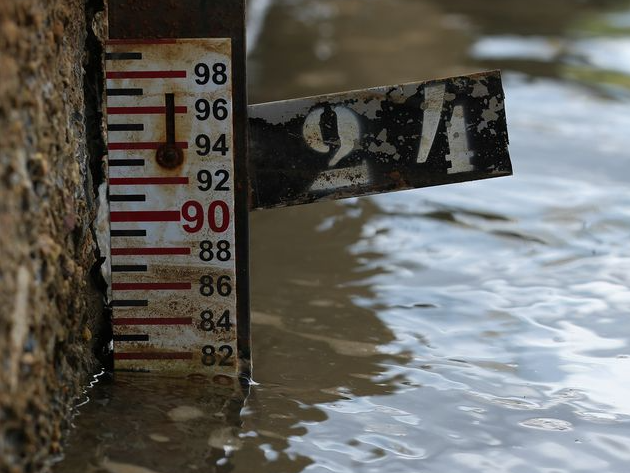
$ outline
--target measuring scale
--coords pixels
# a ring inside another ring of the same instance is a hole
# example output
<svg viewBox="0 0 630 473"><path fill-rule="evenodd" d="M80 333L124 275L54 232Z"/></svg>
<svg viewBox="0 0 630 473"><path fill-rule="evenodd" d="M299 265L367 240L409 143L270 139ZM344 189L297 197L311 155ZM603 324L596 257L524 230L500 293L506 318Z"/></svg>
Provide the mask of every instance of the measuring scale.
<svg viewBox="0 0 630 473"><path fill-rule="evenodd" d="M204 374L220 384L230 384L239 371L237 336L236 236L232 64L231 39L109 40L106 51L107 117L109 162L109 194L111 221L112 297L116 369Z"/></svg>

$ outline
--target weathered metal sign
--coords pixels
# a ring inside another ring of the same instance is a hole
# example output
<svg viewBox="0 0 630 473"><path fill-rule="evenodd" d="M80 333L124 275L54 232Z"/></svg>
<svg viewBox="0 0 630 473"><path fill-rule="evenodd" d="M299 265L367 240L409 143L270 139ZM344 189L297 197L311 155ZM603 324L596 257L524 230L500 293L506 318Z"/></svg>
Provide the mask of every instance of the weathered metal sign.
<svg viewBox="0 0 630 473"><path fill-rule="evenodd" d="M245 102L244 0L185 0L157 4L151 0L110 0L106 71L112 283L115 369L120 370L167 372L201 377L222 386L236 386L235 379L248 380L251 368L250 355L247 211L252 210L502 176L511 174L501 78L497 72L250 106Z"/></svg>
<svg viewBox="0 0 630 473"><path fill-rule="evenodd" d="M507 175L511 174L502 85L499 71L490 72L421 83L416 83L265 104L249 106L250 160L249 170L252 188L252 208L266 208L459 182Z"/></svg>

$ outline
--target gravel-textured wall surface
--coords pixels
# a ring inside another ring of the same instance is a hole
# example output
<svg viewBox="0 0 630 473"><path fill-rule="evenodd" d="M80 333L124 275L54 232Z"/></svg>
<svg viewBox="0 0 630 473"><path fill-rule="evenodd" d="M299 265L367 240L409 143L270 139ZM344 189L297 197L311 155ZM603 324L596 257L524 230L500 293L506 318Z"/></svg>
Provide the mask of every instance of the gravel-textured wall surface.
<svg viewBox="0 0 630 473"><path fill-rule="evenodd" d="M61 433L67 424L68 409L89 374L97 368L93 355L102 314L102 296L94 277L98 255L91 227L96 211L94 185L101 179L98 165L102 146L96 102L100 51L92 51L86 27L99 3L81 0L0 0L0 472L24 472L41 471L50 455L59 449Z"/></svg>

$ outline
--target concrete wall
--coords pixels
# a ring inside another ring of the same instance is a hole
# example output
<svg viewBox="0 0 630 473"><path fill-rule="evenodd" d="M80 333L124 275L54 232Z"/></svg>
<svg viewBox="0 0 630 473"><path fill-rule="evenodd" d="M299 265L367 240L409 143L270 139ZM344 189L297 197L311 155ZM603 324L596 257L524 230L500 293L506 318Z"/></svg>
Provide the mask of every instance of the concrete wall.
<svg viewBox="0 0 630 473"><path fill-rule="evenodd" d="M0 0L0 472L39 471L51 453L58 451L62 432L66 425L68 409L89 374L98 368L92 352L104 342L95 336L103 322L102 297L98 279L98 257L92 225L96 212L96 187L101 179L100 158L104 154L98 105L101 58L98 43L90 32L94 14L102 7L98 1L70 0Z"/></svg>

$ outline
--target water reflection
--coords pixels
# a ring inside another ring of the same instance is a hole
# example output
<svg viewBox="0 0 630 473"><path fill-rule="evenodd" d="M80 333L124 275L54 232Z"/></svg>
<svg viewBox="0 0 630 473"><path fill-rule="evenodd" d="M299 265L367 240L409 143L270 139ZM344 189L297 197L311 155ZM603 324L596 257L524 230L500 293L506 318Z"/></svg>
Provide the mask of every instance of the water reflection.
<svg viewBox="0 0 630 473"><path fill-rule="evenodd" d="M295 472L445 471L470 472L588 471L625 472L630 458L630 346L627 309L630 298L630 207L629 180L630 118L625 49L630 1L550 1L398 0L278 0L271 3L258 43L251 53L250 79L253 102L436 77L490 67L504 70L515 177L510 178L251 214L254 376L257 383L244 403L222 400L198 386L116 384L82 410L66 461L56 471L148 472L119 465L128 463L162 473L174 471ZM198 415L195 410L172 411L182 404L203 411L203 418L175 422L173 416Z"/></svg>

